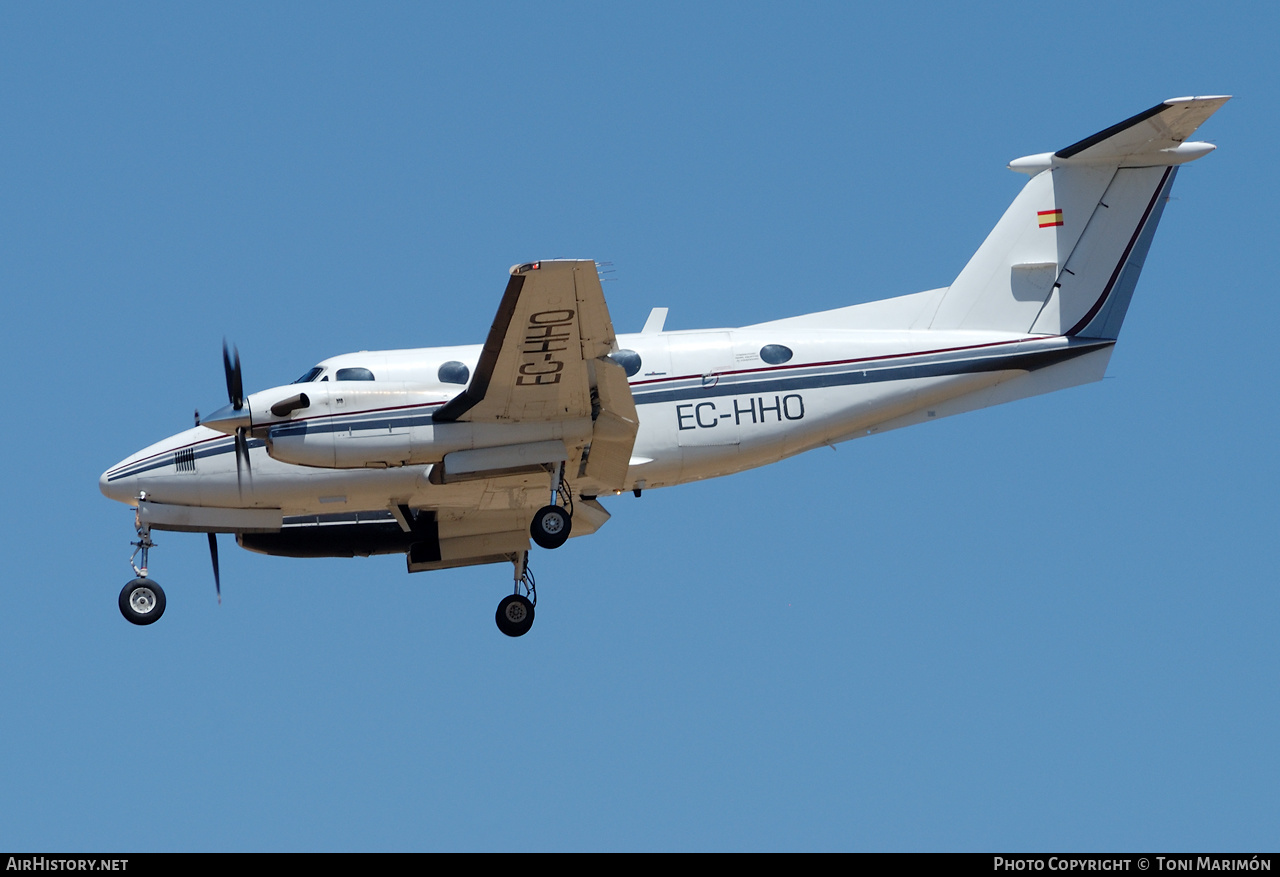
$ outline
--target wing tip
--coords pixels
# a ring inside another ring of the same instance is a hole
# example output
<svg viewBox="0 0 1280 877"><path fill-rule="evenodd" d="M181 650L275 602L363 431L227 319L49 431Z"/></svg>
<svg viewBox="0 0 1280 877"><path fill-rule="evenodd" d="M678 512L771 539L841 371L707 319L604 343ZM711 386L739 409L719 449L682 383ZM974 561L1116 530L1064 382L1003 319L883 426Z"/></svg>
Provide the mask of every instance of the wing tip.
<svg viewBox="0 0 1280 877"><path fill-rule="evenodd" d="M1196 102L1215 102L1221 104L1231 99L1233 95L1201 95L1197 96L1187 96L1171 98L1162 102L1162 106L1170 106L1187 103Z"/></svg>

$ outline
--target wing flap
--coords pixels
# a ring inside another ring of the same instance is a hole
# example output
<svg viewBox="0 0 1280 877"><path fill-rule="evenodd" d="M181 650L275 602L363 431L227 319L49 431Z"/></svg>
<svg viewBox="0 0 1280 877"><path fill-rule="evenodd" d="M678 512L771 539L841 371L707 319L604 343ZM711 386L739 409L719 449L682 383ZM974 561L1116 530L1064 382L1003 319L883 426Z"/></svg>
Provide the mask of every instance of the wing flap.
<svg viewBox="0 0 1280 877"><path fill-rule="evenodd" d="M410 547L406 555L408 572L416 572L511 561L514 557L529 550L529 510L521 507L497 510L440 510L431 532ZM591 535L609 520L610 514L595 500L579 498L575 500L573 537Z"/></svg>
<svg viewBox="0 0 1280 877"><path fill-rule="evenodd" d="M591 363L595 381L597 405L589 453L583 461L580 474L591 481L590 489L596 493L624 489L627 471L640 421L623 367L605 357Z"/></svg>

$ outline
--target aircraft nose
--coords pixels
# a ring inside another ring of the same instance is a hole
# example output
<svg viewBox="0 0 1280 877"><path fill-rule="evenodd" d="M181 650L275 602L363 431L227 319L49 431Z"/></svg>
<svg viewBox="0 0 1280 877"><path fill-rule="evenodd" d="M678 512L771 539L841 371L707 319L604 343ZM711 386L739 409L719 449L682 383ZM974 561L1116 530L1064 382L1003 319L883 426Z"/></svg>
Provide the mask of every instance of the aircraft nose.
<svg viewBox="0 0 1280 877"><path fill-rule="evenodd" d="M133 485L133 478L117 476L112 479L111 474L121 466L117 465L103 472L99 479L99 487L104 496L113 500L128 504L134 498Z"/></svg>

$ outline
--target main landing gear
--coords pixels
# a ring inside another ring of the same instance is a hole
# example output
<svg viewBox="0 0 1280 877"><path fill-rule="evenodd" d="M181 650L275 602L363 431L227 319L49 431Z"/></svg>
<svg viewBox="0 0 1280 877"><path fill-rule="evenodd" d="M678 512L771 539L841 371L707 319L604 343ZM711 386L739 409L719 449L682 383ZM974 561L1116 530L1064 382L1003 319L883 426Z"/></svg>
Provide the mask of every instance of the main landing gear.
<svg viewBox="0 0 1280 877"><path fill-rule="evenodd" d="M140 524L138 528L139 541L130 543L136 547L130 559L136 577L125 585L120 594L118 604L124 618L135 625L147 625L155 622L163 615L166 604L165 593L158 584L148 576L148 552L156 544L151 540L149 527L144 527ZM141 568L133 562L141 552Z"/></svg>
<svg viewBox="0 0 1280 877"><path fill-rule="evenodd" d="M568 539L571 529L571 516L564 507L553 505L549 505L536 512L530 527L531 538L540 548L551 549L560 547Z"/></svg>
<svg viewBox="0 0 1280 877"><path fill-rule="evenodd" d="M534 622L534 608L536 604L536 586L533 576L528 567L528 552L520 552L513 557L515 568L515 592L501 601L496 612L496 622L500 631L509 637L519 637L528 632Z"/></svg>
<svg viewBox="0 0 1280 877"><path fill-rule="evenodd" d="M571 486L564 479L564 462L554 464L551 471L550 504L536 511L530 525L530 535L533 542L543 549L555 549L564 544L571 532L573 505ZM535 619L536 589L533 576L528 567L528 551L511 555L515 570L515 589L513 594L504 598L499 604L496 613L496 622L500 631L510 637L520 637L529 631ZM564 505L557 504L558 498Z"/></svg>
<svg viewBox="0 0 1280 877"><path fill-rule="evenodd" d="M564 463L556 463L552 471L550 496L551 504L536 511L530 526L530 535L535 544L546 549L555 549L564 544L571 532L573 505L570 487L563 477ZM556 505L557 495L565 505Z"/></svg>

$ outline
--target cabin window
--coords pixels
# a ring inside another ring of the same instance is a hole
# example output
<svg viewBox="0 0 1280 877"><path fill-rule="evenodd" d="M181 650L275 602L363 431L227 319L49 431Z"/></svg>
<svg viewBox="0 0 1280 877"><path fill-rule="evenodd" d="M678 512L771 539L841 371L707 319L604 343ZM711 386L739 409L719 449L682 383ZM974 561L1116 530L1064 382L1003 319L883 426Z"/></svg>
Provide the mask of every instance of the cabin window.
<svg viewBox="0 0 1280 877"><path fill-rule="evenodd" d="M365 368L355 367L338 369L335 376L335 380L342 381L375 381L373 373Z"/></svg>
<svg viewBox="0 0 1280 877"><path fill-rule="evenodd" d="M311 369L301 377L294 381L294 384L312 382L323 372L323 368L318 366Z"/></svg>
<svg viewBox="0 0 1280 877"><path fill-rule="evenodd" d="M469 369L464 363L457 361L449 361L441 365L438 371L438 380L443 383L448 383L464 385L469 381Z"/></svg>
<svg viewBox="0 0 1280 877"><path fill-rule="evenodd" d="M760 357L764 362L776 365L788 362L793 357L793 351L789 348L785 346L777 344L770 344L762 347L759 353Z"/></svg>
<svg viewBox="0 0 1280 877"><path fill-rule="evenodd" d="M640 355L633 350L623 349L609 354L609 358L623 367L626 374L629 377L633 376L639 372L642 364Z"/></svg>

